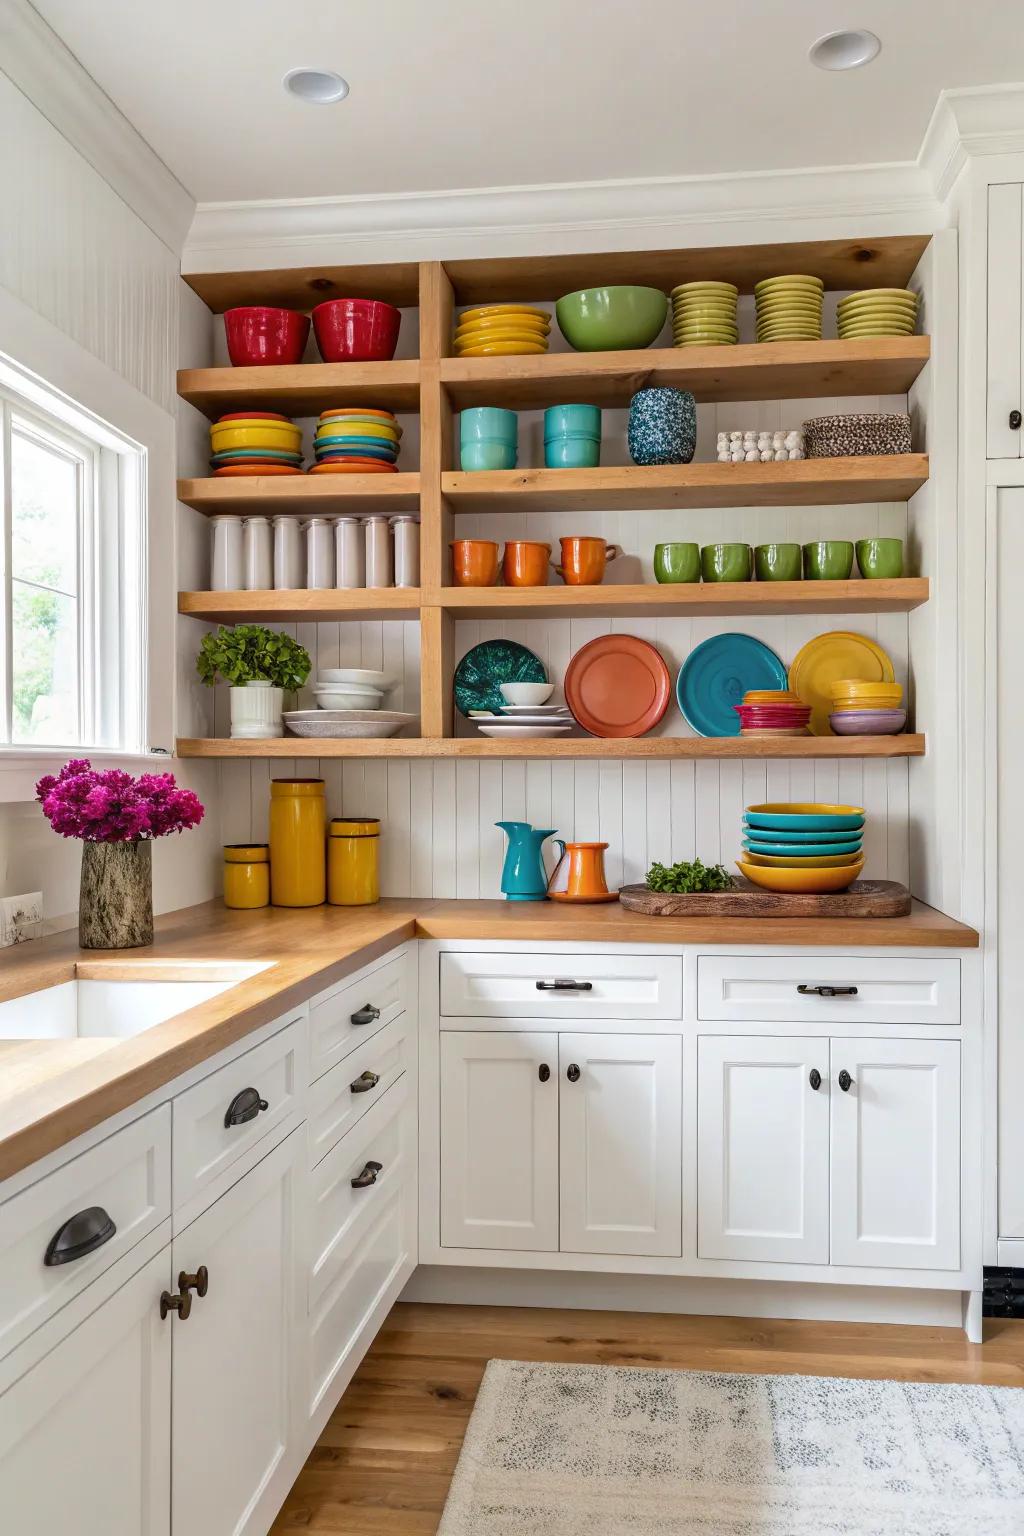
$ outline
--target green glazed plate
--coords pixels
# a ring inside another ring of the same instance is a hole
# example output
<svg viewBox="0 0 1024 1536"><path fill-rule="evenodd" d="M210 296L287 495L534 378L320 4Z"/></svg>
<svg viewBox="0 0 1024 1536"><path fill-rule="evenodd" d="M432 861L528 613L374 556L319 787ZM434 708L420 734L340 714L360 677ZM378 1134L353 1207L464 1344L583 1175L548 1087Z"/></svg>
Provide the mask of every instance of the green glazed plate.
<svg viewBox="0 0 1024 1536"><path fill-rule="evenodd" d="M546 669L540 658L520 644L505 639L479 643L463 657L456 670L454 680L454 698L461 715L468 717L472 711L500 711L506 702L500 691L500 684L515 682L543 683L548 681Z"/></svg>

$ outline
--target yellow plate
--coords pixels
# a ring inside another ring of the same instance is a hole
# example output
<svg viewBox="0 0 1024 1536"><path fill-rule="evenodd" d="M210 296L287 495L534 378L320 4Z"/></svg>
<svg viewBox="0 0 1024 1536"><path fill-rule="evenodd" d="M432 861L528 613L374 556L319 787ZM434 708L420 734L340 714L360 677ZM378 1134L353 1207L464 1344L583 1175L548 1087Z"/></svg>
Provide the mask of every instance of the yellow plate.
<svg viewBox="0 0 1024 1536"><path fill-rule="evenodd" d="M683 305L673 308L673 320L678 321L693 318L713 318L725 321L729 323L735 323L737 318L736 306L692 305Z"/></svg>
<svg viewBox="0 0 1024 1536"><path fill-rule="evenodd" d="M914 326L910 324L906 326L899 326L889 322L879 322L875 324L866 324L854 327L841 326L837 333L839 339L869 339L873 337L894 337L909 336L914 334Z"/></svg>
<svg viewBox="0 0 1024 1536"><path fill-rule="evenodd" d="M809 726L814 735L831 735L828 717L833 711L831 685L841 680L858 679L868 682L895 682L892 661L881 647L867 637L854 632L836 631L816 636L799 651L790 668L789 685L812 710Z"/></svg>
<svg viewBox="0 0 1024 1536"><path fill-rule="evenodd" d="M758 332L755 339L759 343L766 343L786 341L814 341L823 339L821 332L792 328L785 328L775 331Z"/></svg>
<svg viewBox="0 0 1024 1536"><path fill-rule="evenodd" d="M858 298L845 301L840 301L837 305L837 314L850 314L866 310L873 310L882 308L896 310L901 312L916 313L918 306L916 301L906 300L895 298L883 297L881 298Z"/></svg>
<svg viewBox="0 0 1024 1536"><path fill-rule="evenodd" d="M506 327L483 334L455 335L453 342L456 348L461 349L505 341L522 341L535 345L548 346L548 338L546 334L521 330L513 327Z"/></svg>
<svg viewBox="0 0 1024 1536"><path fill-rule="evenodd" d="M864 290L858 290L850 293L838 301L840 305L848 304L860 300L871 300L883 298L909 301L916 304L919 300L919 294L913 290L890 288L871 288Z"/></svg>
<svg viewBox="0 0 1024 1536"><path fill-rule="evenodd" d="M537 344L521 341L496 341L491 343L458 348L457 356L464 357L501 356L540 354L547 353L547 344Z"/></svg>
<svg viewBox="0 0 1024 1536"><path fill-rule="evenodd" d="M864 858L863 852L816 856L812 858L804 858L762 855L744 849L744 858L745 862L771 868L840 868L863 862Z"/></svg>
<svg viewBox="0 0 1024 1536"><path fill-rule="evenodd" d="M730 294L734 297L738 295L738 289L736 285L726 281L708 281L694 281L677 285L670 291L670 295L674 300L677 295L694 295L702 293L715 293Z"/></svg>
<svg viewBox="0 0 1024 1536"><path fill-rule="evenodd" d="M758 815L804 815L823 816L866 817L865 807L845 804L810 802L771 802L754 804L746 807L746 812Z"/></svg>
<svg viewBox="0 0 1024 1536"><path fill-rule="evenodd" d="M738 337L738 327L710 321L704 322L693 321L674 325L673 330L675 335L686 335L698 333L712 333L734 338Z"/></svg>
<svg viewBox="0 0 1024 1536"><path fill-rule="evenodd" d="M496 330L501 330L510 328L539 335L546 335L550 333L550 325L528 316L506 316L459 326L455 330L456 337L484 336Z"/></svg>
<svg viewBox="0 0 1024 1536"><path fill-rule="evenodd" d="M800 702L797 695L788 689L784 690L747 690L742 698L745 705L760 703L795 703Z"/></svg>
<svg viewBox="0 0 1024 1536"><path fill-rule="evenodd" d="M673 346L677 348L690 347L709 347L733 345L738 345L738 338L731 337L727 338L699 336L682 336L673 339Z"/></svg>
<svg viewBox="0 0 1024 1536"><path fill-rule="evenodd" d="M820 316L823 312L823 305L788 297L766 302L758 301L756 307L756 313L758 317L773 314L795 312L808 313Z"/></svg>
<svg viewBox="0 0 1024 1536"><path fill-rule="evenodd" d="M396 443L400 441L401 433L399 429L370 422L347 422L343 420L335 420L325 427L317 430L316 441L326 437L352 436L359 437L370 437Z"/></svg>
<svg viewBox="0 0 1024 1536"><path fill-rule="evenodd" d="M518 304L500 304L479 307L464 311L455 318L460 325L501 315L525 315L537 317L549 322L551 318L547 311L533 306Z"/></svg>
<svg viewBox="0 0 1024 1536"><path fill-rule="evenodd" d="M737 860L737 866L743 875L754 884L771 891L793 894L829 894L843 891L858 878L865 862L862 855L857 862L836 868L823 867L813 868L770 867Z"/></svg>
<svg viewBox="0 0 1024 1536"><path fill-rule="evenodd" d="M770 293L780 289L797 289L812 290L817 293L821 293L825 290L823 282L815 276L806 274L792 274L773 277L761 280L754 285L755 296Z"/></svg>

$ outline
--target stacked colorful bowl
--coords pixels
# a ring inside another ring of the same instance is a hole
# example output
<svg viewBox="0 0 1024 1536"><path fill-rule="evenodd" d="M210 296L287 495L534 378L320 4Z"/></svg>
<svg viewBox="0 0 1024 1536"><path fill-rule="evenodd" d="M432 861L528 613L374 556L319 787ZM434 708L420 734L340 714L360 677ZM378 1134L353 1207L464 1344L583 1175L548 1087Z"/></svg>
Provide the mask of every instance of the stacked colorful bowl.
<svg viewBox="0 0 1024 1536"><path fill-rule="evenodd" d="M742 704L733 706L740 718L740 736L783 737L803 736L807 734L811 710L796 694L788 690L748 690L744 696Z"/></svg>
<svg viewBox="0 0 1024 1536"><path fill-rule="evenodd" d="M396 472L402 429L392 412L375 408L348 407L325 411L319 416L314 442L316 464L309 472L315 474L367 474Z"/></svg>
<svg viewBox="0 0 1024 1536"><path fill-rule="evenodd" d="M678 347L737 344L738 339L737 308L738 289L732 283L716 281L697 281L678 285L671 292L673 327L673 344Z"/></svg>
<svg viewBox="0 0 1024 1536"><path fill-rule="evenodd" d="M225 415L210 426L211 455L210 466L215 477L238 477L294 474L302 472L301 429L286 416L267 412L238 412Z"/></svg>
<svg viewBox="0 0 1024 1536"><path fill-rule="evenodd" d="M850 339L909 335L914 333L917 319L918 294L911 290L882 288L855 292L840 300L837 306L837 328L839 339Z"/></svg>
<svg viewBox="0 0 1024 1536"><path fill-rule="evenodd" d="M519 304L504 304L484 306L464 311L458 318L454 339L455 355L462 357L496 356L546 353L551 322L547 312L537 307Z"/></svg>
<svg viewBox="0 0 1024 1536"><path fill-rule="evenodd" d="M863 808L845 805L805 803L755 804L745 810L743 824L743 857L736 862L742 874L754 884L772 891L795 894L829 894L845 890L861 873L864 862L862 843L865 814Z"/></svg>
<svg viewBox="0 0 1024 1536"><path fill-rule="evenodd" d="M853 679L843 679L830 684L830 692L833 708L828 720L832 731L839 735L871 735L894 734L901 732L906 725L907 711L901 707L903 689L899 683Z"/></svg>
<svg viewBox="0 0 1024 1536"><path fill-rule="evenodd" d="M771 342L789 340L821 340L822 334L823 282L815 276L795 274L765 279L755 284L757 342Z"/></svg>

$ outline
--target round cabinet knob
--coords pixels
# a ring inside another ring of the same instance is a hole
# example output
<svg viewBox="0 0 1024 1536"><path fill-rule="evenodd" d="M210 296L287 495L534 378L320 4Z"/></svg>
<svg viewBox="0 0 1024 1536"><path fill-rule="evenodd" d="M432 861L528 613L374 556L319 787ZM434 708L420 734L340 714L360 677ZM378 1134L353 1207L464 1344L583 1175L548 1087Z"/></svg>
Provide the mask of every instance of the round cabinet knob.
<svg viewBox="0 0 1024 1536"><path fill-rule="evenodd" d="M1022 425L1022 412L1018 409L1010 410L1008 421L1009 426L1011 430L1019 430Z"/></svg>
<svg viewBox="0 0 1024 1536"><path fill-rule="evenodd" d="M209 1276L207 1267L203 1264L192 1275L184 1270L179 1272L178 1281L179 1291L186 1296L191 1290L195 1291L198 1297L203 1298L208 1294Z"/></svg>
<svg viewBox="0 0 1024 1536"><path fill-rule="evenodd" d="M812 1089L816 1091L820 1089L822 1080L820 1071L816 1068L812 1068L809 1073L809 1084Z"/></svg>
<svg viewBox="0 0 1024 1536"><path fill-rule="evenodd" d="M550 1066L546 1063L541 1063L538 1068L538 1077L540 1082L545 1083L549 1080L551 1075Z"/></svg>
<svg viewBox="0 0 1024 1536"><path fill-rule="evenodd" d="M187 1320L190 1315L192 1302L191 1294L187 1291L180 1294L172 1294L165 1290L161 1294L159 1306L161 1320L165 1320L171 1311L175 1311L181 1321Z"/></svg>
<svg viewBox="0 0 1024 1536"><path fill-rule="evenodd" d="M575 1063L571 1063L567 1069L567 1078L569 1082L574 1083L579 1081L581 1074L580 1067Z"/></svg>
<svg viewBox="0 0 1024 1536"><path fill-rule="evenodd" d="M853 1080L847 1069L842 1069L838 1075L838 1082L840 1089L844 1092L848 1092L853 1084Z"/></svg>

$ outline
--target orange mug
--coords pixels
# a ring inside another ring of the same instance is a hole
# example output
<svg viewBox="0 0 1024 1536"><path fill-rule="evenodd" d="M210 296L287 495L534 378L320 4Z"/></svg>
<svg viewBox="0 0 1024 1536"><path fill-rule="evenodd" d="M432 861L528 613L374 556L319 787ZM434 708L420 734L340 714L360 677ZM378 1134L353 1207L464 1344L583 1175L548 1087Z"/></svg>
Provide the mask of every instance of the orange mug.
<svg viewBox="0 0 1024 1536"><path fill-rule="evenodd" d="M553 841L560 851L560 857L548 883L548 894L553 897L584 902L607 899L610 895L605 878L603 854L609 845L605 842L568 842L555 837Z"/></svg>
<svg viewBox="0 0 1024 1536"><path fill-rule="evenodd" d="M551 553L551 544L524 540L508 540L505 546L503 561L503 575L506 586L531 587L546 586L548 581L548 564Z"/></svg>
<svg viewBox="0 0 1024 1536"><path fill-rule="evenodd" d="M567 585L581 585L600 584L604 577L607 562L616 559L621 552L619 546L607 543L604 539L597 537L569 536L560 539L561 553L561 564L554 567Z"/></svg>
<svg viewBox="0 0 1024 1536"><path fill-rule="evenodd" d="M484 587L493 586L497 581L499 547L497 543L489 540L463 539L451 541L454 586Z"/></svg>

